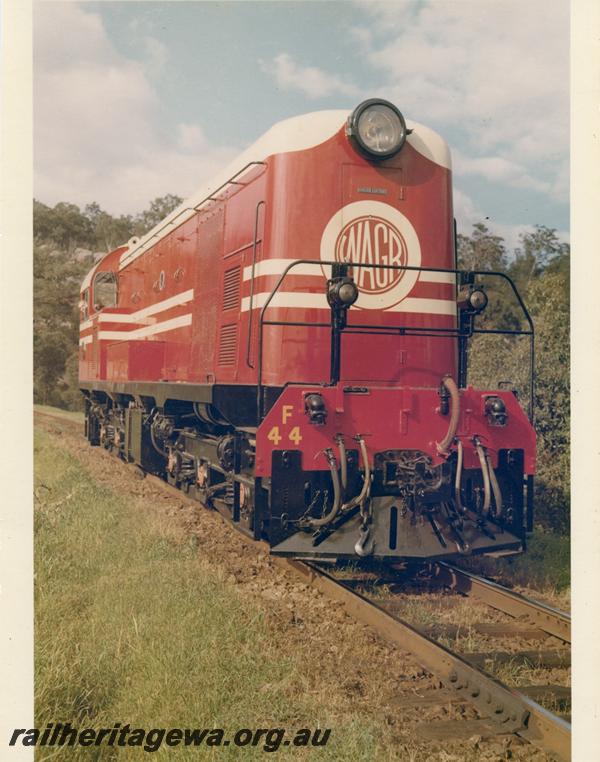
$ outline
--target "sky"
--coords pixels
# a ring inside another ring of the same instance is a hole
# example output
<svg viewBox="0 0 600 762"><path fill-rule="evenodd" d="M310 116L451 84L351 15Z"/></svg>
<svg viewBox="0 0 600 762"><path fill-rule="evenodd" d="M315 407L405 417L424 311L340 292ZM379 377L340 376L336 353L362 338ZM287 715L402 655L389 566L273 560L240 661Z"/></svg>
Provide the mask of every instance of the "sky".
<svg viewBox="0 0 600 762"><path fill-rule="evenodd" d="M509 0L429 0L262 2L127 1L63 2L36 0L34 7L34 194L49 206L63 200L83 206L94 201L111 214L135 214L148 206L151 199L171 192L186 198L277 121L295 115L328 108L353 108L366 98L379 96L394 102L408 119L428 125L448 140L453 157L455 214L460 232L468 234L474 222L483 221L513 249L520 234L539 224L555 228L565 240L569 235L569 5L567 1Z"/></svg>

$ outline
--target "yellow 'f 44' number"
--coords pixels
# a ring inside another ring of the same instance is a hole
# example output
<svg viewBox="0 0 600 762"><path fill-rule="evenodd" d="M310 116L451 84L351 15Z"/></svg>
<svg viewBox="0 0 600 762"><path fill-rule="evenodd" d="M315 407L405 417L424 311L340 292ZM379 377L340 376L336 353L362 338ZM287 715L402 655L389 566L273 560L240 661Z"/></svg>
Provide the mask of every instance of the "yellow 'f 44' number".
<svg viewBox="0 0 600 762"><path fill-rule="evenodd" d="M268 440L272 442L277 447L283 438L281 434L278 426L273 426L267 436ZM299 445L303 438L300 432L300 427L295 425L289 433L288 439L297 446Z"/></svg>

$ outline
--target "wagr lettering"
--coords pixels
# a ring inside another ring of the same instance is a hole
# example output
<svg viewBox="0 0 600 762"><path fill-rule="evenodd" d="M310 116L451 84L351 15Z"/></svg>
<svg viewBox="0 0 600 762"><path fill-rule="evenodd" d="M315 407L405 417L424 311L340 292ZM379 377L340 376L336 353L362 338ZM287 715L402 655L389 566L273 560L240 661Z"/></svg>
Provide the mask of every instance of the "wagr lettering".
<svg viewBox="0 0 600 762"><path fill-rule="evenodd" d="M397 208L381 201L363 199L347 204L334 213L325 227L321 238L320 257L323 262L332 260L340 262L360 263L361 267L349 268L359 287L360 295L355 305L356 309L367 309L386 310L397 304L410 294L419 277L417 269L421 264L421 250L418 236L410 220ZM327 278L331 277L331 268L323 265L323 275ZM408 266L412 269L398 269Z"/></svg>
<svg viewBox="0 0 600 762"><path fill-rule="evenodd" d="M407 262L407 248L403 237L399 231L385 219L371 215L351 220L341 231L337 239L335 249L335 257L337 261L359 263L363 265L354 275L358 286L361 290L373 293L384 293L393 288L404 276L405 271L393 269L379 269L368 265L386 265L405 266Z"/></svg>

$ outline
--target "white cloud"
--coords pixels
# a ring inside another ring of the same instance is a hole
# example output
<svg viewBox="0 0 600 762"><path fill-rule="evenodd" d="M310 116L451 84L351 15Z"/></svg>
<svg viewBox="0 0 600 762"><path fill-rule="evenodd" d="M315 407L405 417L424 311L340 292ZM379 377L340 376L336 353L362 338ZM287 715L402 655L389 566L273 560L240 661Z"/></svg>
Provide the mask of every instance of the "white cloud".
<svg viewBox="0 0 600 762"><path fill-rule="evenodd" d="M128 26L129 34L128 38L132 48L136 48L145 52L145 65L147 69L153 72L158 72L164 67L169 58L169 52L166 46L154 36L155 30L154 22L150 18L143 16L136 16L129 21Z"/></svg>
<svg viewBox="0 0 600 762"><path fill-rule="evenodd" d="M458 232L466 234L474 223L482 220L482 213L477 209L473 200L466 194L457 188L453 189L453 198L454 216L457 222Z"/></svg>
<svg viewBox="0 0 600 762"><path fill-rule="evenodd" d="M179 124L172 135L160 131L160 100L149 78L149 71L165 65L167 49L144 31L142 44L147 56L144 64L121 55L110 42L99 15L71 3L38 3L34 15L34 67L35 194L43 203L53 204L62 200L84 205L94 200L111 213L135 213L146 207L150 199L171 192L185 196L191 193L235 155L236 149L211 146L199 125Z"/></svg>
<svg viewBox="0 0 600 762"><path fill-rule="evenodd" d="M155 71L163 69L168 59L168 49L162 42L151 36L145 36L142 43L146 54L148 65Z"/></svg>
<svg viewBox="0 0 600 762"><path fill-rule="evenodd" d="M209 150L209 143L202 129L197 124L187 124L183 123L178 126L177 135L177 144L180 149L187 152L199 152Z"/></svg>
<svg viewBox="0 0 600 762"><path fill-rule="evenodd" d="M373 34L370 28L366 26L361 26L359 27L351 27L348 31L350 39L358 46L360 50L368 50L372 44Z"/></svg>
<svg viewBox="0 0 600 762"><path fill-rule="evenodd" d="M353 96L359 93L358 88L351 83L346 82L337 76L326 72L316 67L304 67L296 63L288 53L281 53L269 62L260 61L259 64L262 70L274 77L279 87L284 90L297 90L314 99L321 98L336 94L340 94Z"/></svg>
<svg viewBox="0 0 600 762"><path fill-rule="evenodd" d="M540 192L549 193L553 190L551 184L532 176L524 167L515 162L500 156L490 156L476 157L468 156L456 149L453 152L453 166L458 176L471 175L480 176L493 182L502 182L513 187L535 190Z"/></svg>
<svg viewBox="0 0 600 762"><path fill-rule="evenodd" d="M519 187L564 203L568 195L568 6L564 1L551 8L538 0L497 0L452 2L370 2L361 3L365 22L346 30L368 76L376 75L380 86L367 94L390 98L410 118L429 124L451 138L456 178L482 177L502 189ZM110 212L135 212L145 207L151 198L171 191L186 196L237 153L233 148L212 146L199 124L181 123L167 133L160 130L160 98L151 80L168 62L168 50L155 36L156 30L142 16L131 23L129 31L136 51L142 51L143 62L119 53L109 39L99 14L78 3L36 3L34 17L35 45L35 129L36 195L47 204L66 199L83 205L95 199ZM271 60L258 62L282 90L301 92L310 99L340 96L367 97L346 74L303 65L284 51ZM458 189L455 193L457 215L468 223L485 218L473 201Z"/></svg>
<svg viewBox="0 0 600 762"><path fill-rule="evenodd" d="M429 2L425 3L365 2L359 4L372 19L373 40L366 48L367 59L381 74L383 82L378 94L395 102L409 116L418 115L417 121L431 121L436 125L453 125L473 158L470 164L463 162L464 171L489 175L512 185L535 189L564 200L567 193L569 122L569 6L567 2L555 3L550 13L546 1L489 0L484 2ZM552 180L539 179L540 166Z"/></svg>
<svg viewBox="0 0 600 762"><path fill-rule="evenodd" d="M369 94L389 98L409 117L451 133L462 150L454 151L456 176L479 176L499 185L535 191L561 203L568 201L569 145L569 6L567 0L554 4L550 13L545 0L485 0L402 2L363 0L356 3L365 13L365 23L348 28L349 37L360 52L362 60L378 73L381 85ZM262 69L272 75L282 89L300 91L312 99L339 94L360 96L360 88L321 68L300 66L289 54L282 53L268 63L261 62Z"/></svg>

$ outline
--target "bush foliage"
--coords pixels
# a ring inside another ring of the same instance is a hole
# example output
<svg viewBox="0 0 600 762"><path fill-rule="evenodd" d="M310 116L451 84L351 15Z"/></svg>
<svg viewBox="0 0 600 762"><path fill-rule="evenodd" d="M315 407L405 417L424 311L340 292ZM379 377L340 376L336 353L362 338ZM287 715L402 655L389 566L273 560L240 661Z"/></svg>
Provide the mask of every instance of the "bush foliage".
<svg viewBox="0 0 600 762"><path fill-rule="evenodd" d="M569 483L570 479L569 296L569 246L559 240L555 230L540 226L520 236L520 246L509 257L502 239L491 234L483 224L476 224L471 237L459 236L459 266L474 269L492 269L506 274L513 280L532 317L535 329L535 392L533 409L538 440L538 474L536 480L536 519L544 527L566 535L569 531L570 509ZM480 388L497 388L499 381L509 381L517 391L521 403L527 410L530 400L528 384L529 370L529 341L527 337L480 335L473 341L469 356L469 383ZM481 326L516 330L526 327L516 299L507 283L499 285L496 278L484 278L490 302L481 320Z"/></svg>

